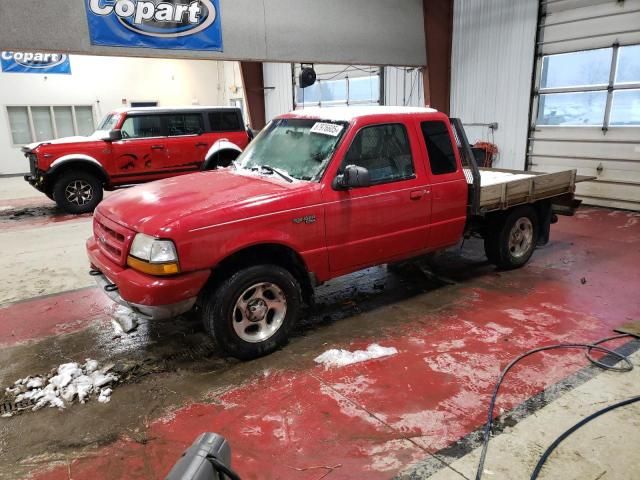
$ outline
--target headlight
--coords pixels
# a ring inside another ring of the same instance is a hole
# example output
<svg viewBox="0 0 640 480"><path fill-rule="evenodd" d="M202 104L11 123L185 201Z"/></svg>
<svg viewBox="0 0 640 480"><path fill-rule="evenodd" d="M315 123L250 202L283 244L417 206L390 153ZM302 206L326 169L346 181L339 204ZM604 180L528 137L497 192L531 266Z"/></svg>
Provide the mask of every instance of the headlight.
<svg viewBox="0 0 640 480"><path fill-rule="evenodd" d="M132 244L127 261L129 266L144 273L155 275L170 275L179 273L179 269L177 252L173 242L169 240L159 240L151 236L140 233L136 235Z"/></svg>

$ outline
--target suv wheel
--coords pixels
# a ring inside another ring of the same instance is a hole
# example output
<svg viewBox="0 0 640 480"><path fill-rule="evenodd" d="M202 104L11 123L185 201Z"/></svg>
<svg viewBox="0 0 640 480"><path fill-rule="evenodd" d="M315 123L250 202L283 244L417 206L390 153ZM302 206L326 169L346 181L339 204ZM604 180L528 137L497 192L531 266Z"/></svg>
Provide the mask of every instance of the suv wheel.
<svg viewBox="0 0 640 480"><path fill-rule="evenodd" d="M102 184L97 177L87 172L80 171L76 172L68 172L59 177L55 183L53 190L53 197L60 208L69 213L78 214L92 212L102 199L103 195L103 191Z"/></svg>
<svg viewBox="0 0 640 480"><path fill-rule="evenodd" d="M539 231L538 215L532 206L526 205L515 208L503 217L502 221L495 222L490 227L484 242L485 246L485 251L490 262L504 270L519 268L527 263L536 247Z"/></svg>
<svg viewBox="0 0 640 480"><path fill-rule="evenodd" d="M242 360L248 360L269 354L287 343L289 332L299 316L302 302L300 285L290 272L276 265L259 265L240 270L227 279L214 291L209 293L203 301L202 319L206 329L215 339L220 348L228 354Z"/></svg>

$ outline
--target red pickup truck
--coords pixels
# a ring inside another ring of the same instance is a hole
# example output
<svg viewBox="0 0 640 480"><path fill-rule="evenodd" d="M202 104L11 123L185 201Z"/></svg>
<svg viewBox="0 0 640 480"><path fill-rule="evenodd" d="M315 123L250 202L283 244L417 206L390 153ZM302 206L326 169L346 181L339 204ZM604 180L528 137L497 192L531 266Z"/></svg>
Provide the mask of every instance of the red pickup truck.
<svg viewBox="0 0 640 480"><path fill-rule="evenodd" d="M148 107L123 109L107 114L96 131L90 137L70 137L27 145L22 150L29 161L30 173L24 179L52 199L67 213L84 213L93 211L103 197L103 191L212 168L217 164L227 165L238 156L248 143L252 135L244 126L241 109L234 107L176 107L168 108Z"/></svg>
<svg viewBox="0 0 640 480"><path fill-rule="evenodd" d="M454 246L465 236L482 235L489 260L504 269L520 267L528 261L537 244L546 243L556 213L572 214L579 202L573 199L576 171L549 174L477 168L461 122L428 108L363 107L359 108L307 109L276 117L256 138L231 167L165 180L118 192L99 205L94 217L94 236L86 243L93 274L110 298L150 318L172 317L198 306L205 326L226 353L244 359L265 355L283 345L304 301L310 302L315 286L330 279L377 264L394 262Z"/></svg>

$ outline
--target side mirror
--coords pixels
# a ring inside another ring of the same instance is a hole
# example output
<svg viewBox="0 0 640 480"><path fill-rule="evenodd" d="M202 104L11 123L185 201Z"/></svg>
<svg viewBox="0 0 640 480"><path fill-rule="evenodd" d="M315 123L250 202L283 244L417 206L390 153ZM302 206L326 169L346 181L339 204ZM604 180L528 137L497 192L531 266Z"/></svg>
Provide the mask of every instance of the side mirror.
<svg viewBox="0 0 640 480"><path fill-rule="evenodd" d="M333 182L333 188L337 190L344 190L352 188L358 188L367 187L371 185L369 173L367 169L363 167L352 165L348 165L342 174L336 176Z"/></svg>
<svg viewBox="0 0 640 480"><path fill-rule="evenodd" d="M112 130L108 132L108 136L104 139L107 141L112 142L122 140L122 134L121 130L117 129L116 130Z"/></svg>

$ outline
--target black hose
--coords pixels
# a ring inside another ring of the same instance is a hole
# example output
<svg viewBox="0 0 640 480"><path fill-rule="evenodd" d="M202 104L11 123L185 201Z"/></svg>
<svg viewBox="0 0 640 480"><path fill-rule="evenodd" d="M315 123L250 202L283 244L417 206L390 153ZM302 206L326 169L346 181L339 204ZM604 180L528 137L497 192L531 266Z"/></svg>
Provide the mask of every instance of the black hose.
<svg viewBox="0 0 640 480"><path fill-rule="evenodd" d="M231 480L241 480L238 474L225 465L216 458L210 455L206 457L212 465L215 471L223 474ZM221 477L221 480L224 480L224 477Z"/></svg>
<svg viewBox="0 0 640 480"><path fill-rule="evenodd" d="M606 407L590 415L579 422L566 431L561 435L551 444L540 458L529 480L536 480L544 464L550 455L561 442L574 432L592 420L610 411L620 407L628 405L635 402L640 401L640 396L636 396L631 398Z"/></svg>
<svg viewBox="0 0 640 480"><path fill-rule="evenodd" d="M628 334L622 334L602 339L590 344L572 343L551 345L537 348L528 351L520 355L510 362L502 371L494 388L483 433L483 437L482 448L478 467L475 478L477 480L481 480L488 448L493 421L493 415L496 401L500 387L505 377L512 367L525 358L538 352L556 349L586 349L586 356L589 361L598 367L607 370L619 372L628 372L633 369L633 365L628 357L600 345L601 343L620 338L633 336ZM591 355L592 350L599 351L610 355L627 364L627 366L619 367L611 366L594 359Z"/></svg>

